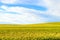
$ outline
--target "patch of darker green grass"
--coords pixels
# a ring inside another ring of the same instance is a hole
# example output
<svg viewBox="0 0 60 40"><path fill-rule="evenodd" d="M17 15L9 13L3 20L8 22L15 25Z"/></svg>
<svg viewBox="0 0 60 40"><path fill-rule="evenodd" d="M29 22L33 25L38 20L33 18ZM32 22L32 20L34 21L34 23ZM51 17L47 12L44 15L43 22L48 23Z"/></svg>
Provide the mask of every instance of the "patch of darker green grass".
<svg viewBox="0 0 60 40"><path fill-rule="evenodd" d="M31 37L27 37L25 38L0 38L0 40L60 40L60 38L44 38L36 37L38 38Z"/></svg>

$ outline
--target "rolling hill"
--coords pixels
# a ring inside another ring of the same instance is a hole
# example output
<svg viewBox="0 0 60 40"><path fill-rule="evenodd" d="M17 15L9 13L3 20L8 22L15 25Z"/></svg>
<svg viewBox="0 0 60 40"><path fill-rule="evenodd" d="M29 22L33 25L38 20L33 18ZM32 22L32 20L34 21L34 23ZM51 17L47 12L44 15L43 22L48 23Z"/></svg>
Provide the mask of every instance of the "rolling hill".
<svg viewBox="0 0 60 40"><path fill-rule="evenodd" d="M22 24L24 25L18 24L0 24L0 30L3 29L1 30L6 29L4 30L9 29L9 30L12 29L28 29L28 30L32 29L37 30L37 29L42 30L46 30L44 29L51 30L49 29L54 30L52 29L57 30L55 29L59 30L60 28L60 22L51 22L49 23L36 24Z"/></svg>
<svg viewBox="0 0 60 40"><path fill-rule="evenodd" d="M60 22L51 22L49 23L44 23L32 24L0 24L0 27L38 27L49 26L47 27L56 26L60 26Z"/></svg>

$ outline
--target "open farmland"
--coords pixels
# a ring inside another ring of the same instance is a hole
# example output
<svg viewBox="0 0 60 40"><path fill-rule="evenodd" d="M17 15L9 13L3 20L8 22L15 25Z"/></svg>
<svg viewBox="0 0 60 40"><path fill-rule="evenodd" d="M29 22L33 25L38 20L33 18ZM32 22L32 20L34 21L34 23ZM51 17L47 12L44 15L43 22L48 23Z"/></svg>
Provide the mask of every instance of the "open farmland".
<svg viewBox="0 0 60 40"><path fill-rule="evenodd" d="M30 24L26 25L12 24L0 24L0 40L60 40L60 23L47 23L43 24Z"/></svg>

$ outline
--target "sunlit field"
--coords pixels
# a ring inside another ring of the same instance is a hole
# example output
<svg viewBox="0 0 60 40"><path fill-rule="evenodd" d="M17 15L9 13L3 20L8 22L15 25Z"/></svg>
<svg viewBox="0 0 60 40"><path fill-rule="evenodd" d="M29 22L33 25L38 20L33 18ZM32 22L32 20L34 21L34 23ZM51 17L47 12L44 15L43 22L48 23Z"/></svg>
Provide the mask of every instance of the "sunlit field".
<svg viewBox="0 0 60 40"><path fill-rule="evenodd" d="M0 40L60 40L60 23L55 22L57 23L52 23L38 24L30 24L26 25L12 24L0 24Z"/></svg>

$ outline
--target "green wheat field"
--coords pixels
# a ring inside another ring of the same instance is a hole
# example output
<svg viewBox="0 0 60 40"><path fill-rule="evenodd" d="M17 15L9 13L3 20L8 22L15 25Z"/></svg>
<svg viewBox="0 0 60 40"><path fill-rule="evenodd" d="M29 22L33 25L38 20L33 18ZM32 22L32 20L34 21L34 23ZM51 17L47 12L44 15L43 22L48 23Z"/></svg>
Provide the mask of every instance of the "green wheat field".
<svg viewBox="0 0 60 40"><path fill-rule="evenodd" d="M0 40L60 40L60 22L55 22L51 23L46 23L42 24L44 23L40 24L27 24L23 25L17 24L0 24Z"/></svg>

